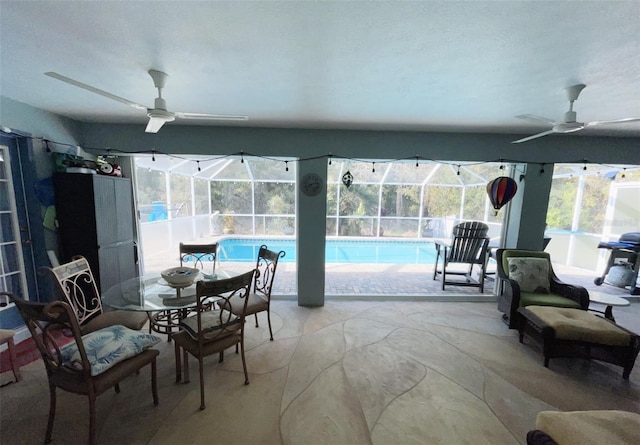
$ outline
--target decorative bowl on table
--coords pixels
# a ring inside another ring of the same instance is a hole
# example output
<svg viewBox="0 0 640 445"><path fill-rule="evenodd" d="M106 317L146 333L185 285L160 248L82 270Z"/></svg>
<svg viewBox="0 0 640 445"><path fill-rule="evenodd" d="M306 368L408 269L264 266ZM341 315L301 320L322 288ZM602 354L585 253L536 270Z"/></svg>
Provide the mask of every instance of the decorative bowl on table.
<svg viewBox="0 0 640 445"><path fill-rule="evenodd" d="M165 270L161 272L161 276L170 286L181 287L186 287L192 284L199 274L200 270L196 268L184 267L174 267Z"/></svg>

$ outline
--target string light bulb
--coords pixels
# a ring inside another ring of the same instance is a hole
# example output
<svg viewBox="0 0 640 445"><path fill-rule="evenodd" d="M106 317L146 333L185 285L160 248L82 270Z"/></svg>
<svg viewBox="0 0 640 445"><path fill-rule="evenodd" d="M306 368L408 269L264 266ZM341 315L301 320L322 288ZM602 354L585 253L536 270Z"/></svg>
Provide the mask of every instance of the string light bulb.
<svg viewBox="0 0 640 445"><path fill-rule="evenodd" d="M199 173L201 171L200 162L199 160L195 161L197 162L197 169Z"/></svg>
<svg viewBox="0 0 640 445"><path fill-rule="evenodd" d="M241 151L241 163L244 163L243 151L242 153Z"/></svg>
<svg viewBox="0 0 640 445"><path fill-rule="evenodd" d="M288 162L289 161L285 161L285 171L287 172L289 171Z"/></svg>
<svg viewBox="0 0 640 445"><path fill-rule="evenodd" d="M375 173L375 162L372 162L372 172Z"/></svg>
<svg viewBox="0 0 640 445"><path fill-rule="evenodd" d="M544 165L546 164L541 164L541 167L539 172L540 174L544 174L545 172Z"/></svg>
<svg viewBox="0 0 640 445"><path fill-rule="evenodd" d="M415 166L418 167L419 165L419 158L416 154L416 162Z"/></svg>
<svg viewBox="0 0 640 445"><path fill-rule="evenodd" d="M154 162L156 161L155 156L155 150L152 150L152 161Z"/></svg>
<svg viewBox="0 0 640 445"><path fill-rule="evenodd" d="M623 168L623 172L622 173L621 178L626 178L626 168Z"/></svg>
<svg viewBox="0 0 640 445"><path fill-rule="evenodd" d="M460 176L460 166L458 163L457 168L457 176Z"/></svg>
<svg viewBox="0 0 640 445"><path fill-rule="evenodd" d="M328 163L331 167L332 163L332 155L333 154L329 153L329 161Z"/></svg>

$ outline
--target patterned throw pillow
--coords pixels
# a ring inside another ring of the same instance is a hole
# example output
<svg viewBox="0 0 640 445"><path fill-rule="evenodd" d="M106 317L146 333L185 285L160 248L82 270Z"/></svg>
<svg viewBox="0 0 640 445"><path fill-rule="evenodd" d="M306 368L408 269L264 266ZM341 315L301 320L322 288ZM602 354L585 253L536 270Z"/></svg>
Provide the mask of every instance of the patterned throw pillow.
<svg viewBox="0 0 640 445"><path fill-rule="evenodd" d="M526 257L514 257L508 258L509 274L509 278L518 282L521 292L537 293L546 294L550 293L549 268L549 262L546 258Z"/></svg>
<svg viewBox="0 0 640 445"><path fill-rule="evenodd" d="M121 325L113 325L82 336L82 340L86 354L91 366L91 375L95 376L109 369L116 364L136 355L161 341L159 337L133 330ZM77 370L82 370L81 358L76 343L72 342L62 347L61 352L64 365Z"/></svg>

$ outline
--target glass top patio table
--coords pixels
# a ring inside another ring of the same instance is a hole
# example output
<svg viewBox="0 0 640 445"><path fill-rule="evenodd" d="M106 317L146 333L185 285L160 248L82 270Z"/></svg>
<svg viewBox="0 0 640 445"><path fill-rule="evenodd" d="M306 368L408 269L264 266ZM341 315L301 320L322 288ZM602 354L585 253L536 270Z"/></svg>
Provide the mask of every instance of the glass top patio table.
<svg viewBox="0 0 640 445"><path fill-rule="evenodd" d="M151 274L127 280L110 288L102 294L102 304L112 309L149 312L188 309L196 306L196 281L205 279L202 275L196 279L192 285L180 288L173 287L167 284L159 274ZM215 280L231 278L239 275L243 272L216 270L215 274L206 276L206 280Z"/></svg>

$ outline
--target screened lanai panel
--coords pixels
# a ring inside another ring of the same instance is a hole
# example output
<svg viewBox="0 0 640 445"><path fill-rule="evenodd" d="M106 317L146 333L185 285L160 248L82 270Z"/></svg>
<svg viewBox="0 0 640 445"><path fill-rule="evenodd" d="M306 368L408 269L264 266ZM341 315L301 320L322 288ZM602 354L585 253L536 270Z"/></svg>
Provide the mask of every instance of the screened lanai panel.
<svg viewBox="0 0 640 445"><path fill-rule="evenodd" d="M487 164L486 162L481 164L477 164L461 165L460 170L460 176L465 186L481 186L486 187L487 182L500 176L508 176L509 170L505 168L501 170L499 164L493 163Z"/></svg>
<svg viewBox="0 0 640 445"><path fill-rule="evenodd" d="M257 182L255 185L255 208L257 214L283 215L284 214L295 215L295 183L273 182Z"/></svg>
<svg viewBox="0 0 640 445"><path fill-rule="evenodd" d="M463 212L461 219L466 220L477 220L481 221L484 220L487 208L487 198L486 187L484 186L478 186L466 187L464 195L464 200L462 208ZM488 218L491 212L489 212Z"/></svg>
<svg viewBox="0 0 640 445"><path fill-rule="evenodd" d="M224 164L210 179L218 181L223 180L236 180L234 181L243 180L251 180L251 179L246 163L251 162L251 161L245 159L243 163L241 159L234 159L229 162Z"/></svg>
<svg viewBox="0 0 640 445"><path fill-rule="evenodd" d="M159 155L154 156L146 155L144 156L136 156L134 159L135 165L140 168L147 168L155 170L165 171L169 170L172 164L172 158L167 156Z"/></svg>
<svg viewBox="0 0 640 445"><path fill-rule="evenodd" d="M191 177L177 174L170 174L170 201L168 208L171 212L171 217L177 217L192 216L191 206L192 202Z"/></svg>
<svg viewBox="0 0 640 445"><path fill-rule="evenodd" d="M136 170L137 194L139 202L150 202L159 200L166 201L166 173L161 171L153 170L137 167Z"/></svg>
<svg viewBox="0 0 640 445"><path fill-rule="evenodd" d="M457 175L457 166L446 164L440 164L438 169L435 172L430 178L427 185L432 186L462 187L465 186L461 179L460 175Z"/></svg>
<svg viewBox="0 0 640 445"><path fill-rule="evenodd" d="M615 180L622 182L640 182L640 169L636 166L627 166L619 170Z"/></svg>
<svg viewBox="0 0 640 445"><path fill-rule="evenodd" d="M601 170L596 170L596 166L588 166L586 171L583 166L575 164L572 165L557 165L554 169L554 178L552 184L547 215L547 224L550 229L571 230L594 234L603 232L607 207L609 200L610 188L619 175L615 168L599 166ZM565 175L572 171L576 174Z"/></svg>
<svg viewBox="0 0 640 445"><path fill-rule="evenodd" d="M211 207L213 212L218 211L223 214L252 214L252 185L250 182L226 181L219 181L215 182L211 182Z"/></svg>
<svg viewBox="0 0 640 445"><path fill-rule="evenodd" d="M586 164L555 164L553 177L558 178L580 176L588 175L589 176L602 173L606 173L611 170L615 170L614 166L609 168L598 164L596 165Z"/></svg>
<svg viewBox="0 0 640 445"><path fill-rule="evenodd" d="M415 217L419 215L420 203L420 195L422 187L417 185L408 185L382 184L382 197L381 216L386 217L396 216L405 217Z"/></svg>
<svg viewBox="0 0 640 445"><path fill-rule="evenodd" d="M458 215L460 211L460 205L462 198L462 188L458 187L429 187L425 189L423 208L423 217L434 218L439 218Z"/></svg>
<svg viewBox="0 0 640 445"><path fill-rule="evenodd" d="M207 180L195 178L194 181L194 191L195 195L194 199L195 203L195 211L196 215L209 214L209 183Z"/></svg>
<svg viewBox="0 0 640 445"><path fill-rule="evenodd" d="M293 160L289 159L271 159L251 158L249 161L245 160L249 168L254 179L260 181L267 181L271 182L278 181L288 181L295 182L296 174L296 167L297 163Z"/></svg>
<svg viewBox="0 0 640 445"><path fill-rule="evenodd" d="M551 187L546 219L547 225L549 229L571 230L578 187L578 178L574 176L566 177L562 177L554 178Z"/></svg>
<svg viewBox="0 0 640 445"><path fill-rule="evenodd" d="M409 162L400 162L391 164L391 168L384 179L384 184L422 184L429 173L435 168L435 164L425 163L419 164L416 168L415 161Z"/></svg>
<svg viewBox="0 0 640 445"><path fill-rule="evenodd" d="M354 184L359 183L380 183L383 177L387 164L381 163L374 164L370 162L348 161L340 161L336 162L335 160L328 167L328 178L330 182L336 182L340 183L342 175L348 171L350 171L354 178L353 182Z"/></svg>

